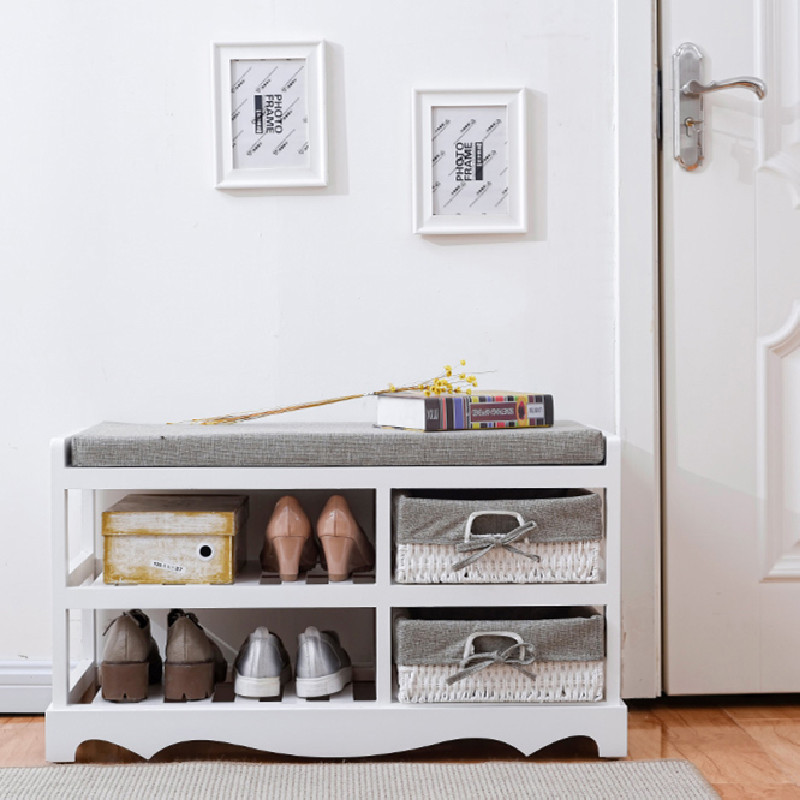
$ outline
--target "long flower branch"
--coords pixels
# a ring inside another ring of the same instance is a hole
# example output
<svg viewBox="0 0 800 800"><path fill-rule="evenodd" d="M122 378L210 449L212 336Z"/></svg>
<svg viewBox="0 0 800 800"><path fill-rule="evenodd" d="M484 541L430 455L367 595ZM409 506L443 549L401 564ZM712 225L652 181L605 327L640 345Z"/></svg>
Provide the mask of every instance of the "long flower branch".
<svg viewBox="0 0 800 800"><path fill-rule="evenodd" d="M473 387L477 387L477 378L475 374L469 375L464 371L454 374L453 367L446 364L441 374L427 380L403 386L396 386L390 383L387 388L374 391L347 395L254 412L239 414L230 414L212 417L192 419L191 423L207 425L230 424L258 419L299 410L323 406L366 397L408 391L419 391L426 395L457 394L463 393L471 394ZM463 368L466 361L460 360L460 364Z"/></svg>

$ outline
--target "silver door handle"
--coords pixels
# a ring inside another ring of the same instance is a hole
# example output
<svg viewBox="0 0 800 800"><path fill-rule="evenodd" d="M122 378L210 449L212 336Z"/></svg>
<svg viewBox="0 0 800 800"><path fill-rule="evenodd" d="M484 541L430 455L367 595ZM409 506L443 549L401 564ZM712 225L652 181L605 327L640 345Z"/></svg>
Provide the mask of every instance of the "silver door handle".
<svg viewBox="0 0 800 800"><path fill-rule="evenodd" d="M703 84L695 79L688 81L681 89L682 94L689 95L695 95L704 94L730 88L744 88L749 89L755 93L761 101L766 95L766 84L762 80L751 77L739 77L720 81L712 81L707 84Z"/></svg>
<svg viewBox="0 0 800 800"><path fill-rule="evenodd" d="M745 88L754 92L761 101L766 96L767 88L763 80L751 77L739 77L720 81L702 82L702 68L703 56L696 44L687 42L680 45L673 55L674 101L674 157L683 168L690 171L700 166L704 158L703 126L704 118L704 94L730 88Z"/></svg>

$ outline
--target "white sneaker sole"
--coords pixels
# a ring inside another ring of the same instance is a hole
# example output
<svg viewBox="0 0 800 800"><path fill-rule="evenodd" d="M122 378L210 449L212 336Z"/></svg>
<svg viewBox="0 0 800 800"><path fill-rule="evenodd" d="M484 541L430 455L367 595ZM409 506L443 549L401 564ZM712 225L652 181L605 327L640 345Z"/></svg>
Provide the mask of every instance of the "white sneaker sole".
<svg viewBox="0 0 800 800"><path fill-rule="evenodd" d="M352 667L346 667L335 673L315 678L296 678L296 695L301 698L319 697L334 694L342 690L346 685L352 681Z"/></svg>
<svg viewBox="0 0 800 800"><path fill-rule="evenodd" d="M289 674L283 674L280 676L261 678L255 678L243 676L236 672L234 674L234 693L239 696L254 698L277 697L281 695L282 687L288 682Z"/></svg>

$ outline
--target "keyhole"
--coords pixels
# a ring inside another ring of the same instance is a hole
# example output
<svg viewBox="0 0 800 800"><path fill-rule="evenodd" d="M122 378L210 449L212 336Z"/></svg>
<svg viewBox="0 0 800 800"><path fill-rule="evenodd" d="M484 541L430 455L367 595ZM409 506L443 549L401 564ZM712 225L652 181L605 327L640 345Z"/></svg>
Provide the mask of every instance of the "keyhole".
<svg viewBox="0 0 800 800"><path fill-rule="evenodd" d="M686 133L687 137L692 137L692 128L696 126L700 126L702 124L702 120L696 120L691 117L687 117L684 121L684 125L686 129Z"/></svg>

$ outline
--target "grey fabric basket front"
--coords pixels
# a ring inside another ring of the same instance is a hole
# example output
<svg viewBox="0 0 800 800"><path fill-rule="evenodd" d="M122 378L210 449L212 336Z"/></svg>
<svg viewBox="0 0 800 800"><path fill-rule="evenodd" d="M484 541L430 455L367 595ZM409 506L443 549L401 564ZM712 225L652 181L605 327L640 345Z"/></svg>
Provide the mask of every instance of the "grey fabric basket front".
<svg viewBox="0 0 800 800"><path fill-rule="evenodd" d="M604 694L604 617L592 610L561 609L542 610L540 618L525 618L518 614L515 618L426 618L426 611L415 613L416 618L398 617L395 622L394 658L398 675L398 700L403 703L472 702L600 702ZM484 609L470 617L489 613Z"/></svg>
<svg viewBox="0 0 800 800"><path fill-rule="evenodd" d="M604 520L602 495L583 489L561 490L557 489L510 493L481 491L463 492L398 492L394 498L395 581L399 583L520 583L597 582L600 577ZM524 523L530 523L532 527L508 545L496 541Z"/></svg>

